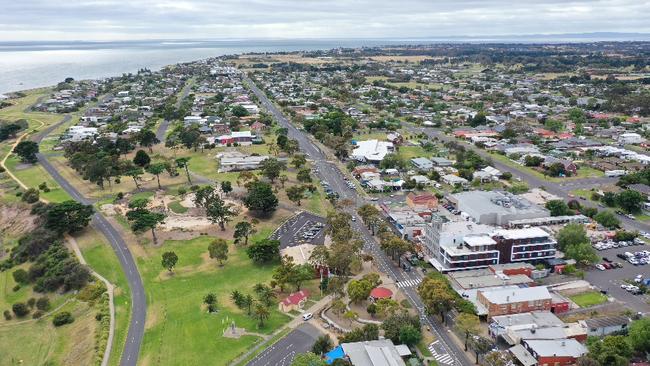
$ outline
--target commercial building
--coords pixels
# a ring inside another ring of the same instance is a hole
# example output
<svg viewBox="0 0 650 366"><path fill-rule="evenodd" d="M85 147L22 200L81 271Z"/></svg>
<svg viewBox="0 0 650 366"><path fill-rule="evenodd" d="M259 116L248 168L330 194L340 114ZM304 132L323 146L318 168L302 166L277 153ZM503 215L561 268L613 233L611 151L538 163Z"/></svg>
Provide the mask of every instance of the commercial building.
<svg viewBox="0 0 650 366"><path fill-rule="evenodd" d="M344 354L343 358L347 359L353 366L404 366L406 365L402 358L411 355L407 346L398 345L396 347L390 339L383 340L367 341L341 344L342 349Z"/></svg>
<svg viewBox="0 0 650 366"><path fill-rule="evenodd" d="M382 161L387 154L394 151L394 145L390 142L373 139L374 140L360 141L356 141L356 148L352 152L351 157L356 160L362 162L374 163L376 164Z"/></svg>
<svg viewBox="0 0 650 366"><path fill-rule="evenodd" d="M613 333L626 331L631 319L625 316L611 316L609 317L605 317L586 319L579 322L582 325L589 336L593 336L602 337Z"/></svg>
<svg viewBox="0 0 650 366"><path fill-rule="evenodd" d="M262 162L269 158L268 156L250 156L242 154L237 152L231 153L224 153L217 156L219 159L219 172L241 171L248 170L254 170L259 168Z"/></svg>
<svg viewBox="0 0 650 366"><path fill-rule="evenodd" d="M424 250L431 264L438 270L442 272L482 268L499 264L522 262L531 262L536 263L550 258L554 258L556 254L556 242L550 234L540 228L510 229L496 229L492 226L480 224L469 221L450 221L441 216L433 214L431 223L424 226Z"/></svg>
<svg viewBox="0 0 650 366"><path fill-rule="evenodd" d="M460 211L466 213L471 220L477 223L489 225L507 226L510 221L526 219L534 219L547 217L551 216L548 210L532 203L524 198L506 192L496 191L470 191L449 195L448 200Z"/></svg>
<svg viewBox="0 0 650 366"><path fill-rule="evenodd" d="M502 315L524 313L535 311L550 311L552 307L552 297L546 286L539 286L537 287L525 287L517 289L499 289L482 291L478 291L477 296L478 301L487 311L488 318Z"/></svg>
<svg viewBox="0 0 650 366"><path fill-rule="evenodd" d="M580 357L588 352L587 348L579 342L574 339L556 339L552 340L524 340L521 344L511 348L510 351L517 360L524 366L543 365L551 365L558 366L571 365L575 363L576 359Z"/></svg>

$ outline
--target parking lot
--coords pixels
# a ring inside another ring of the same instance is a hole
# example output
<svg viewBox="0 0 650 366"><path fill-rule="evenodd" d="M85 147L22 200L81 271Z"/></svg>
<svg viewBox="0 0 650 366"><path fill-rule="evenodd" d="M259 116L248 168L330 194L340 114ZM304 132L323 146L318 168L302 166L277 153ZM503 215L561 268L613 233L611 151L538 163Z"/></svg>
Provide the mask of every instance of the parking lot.
<svg viewBox="0 0 650 366"><path fill-rule="evenodd" d="M628 281L634 282L635 278L640 275L644 279L650 277L650 265L646 265L640 264L634 265L620 257L626 257L624 253L628 252L632 254L639 252L650 250L649 245L634 245L600 250L596 250L600 258L599 265L610 263L604 260L604 257L614 263L620 263L621 268L599 269L594 267L587 272L586 279L601 290L606 291L608 295L613 297L622 302L637 312L650 313L650 295L646 294L633 294L633 291L629 291L621 287L621 285L628 285Z"/></svg>
<svg viewBox="0 0 650 366"><path fill-rule="evenodd" d="M279 240L281 249L295 246L303 244L309 244L320 245L324 244L326 222L325 218L306 212L300 212L287 221L274 232L269 238Z"/></svg>

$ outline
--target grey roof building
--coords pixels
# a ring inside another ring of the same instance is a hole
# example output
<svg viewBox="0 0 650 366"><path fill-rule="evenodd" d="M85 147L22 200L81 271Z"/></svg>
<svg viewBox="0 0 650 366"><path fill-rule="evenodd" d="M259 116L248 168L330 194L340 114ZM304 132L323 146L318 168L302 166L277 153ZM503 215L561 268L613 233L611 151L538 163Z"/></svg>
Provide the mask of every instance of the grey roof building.
<svg viewBox="0 0 650 366"><path fill-rule="evenodd" d="M401 357L409 354L401 354L390 339L381 340L347 343L341 345L345 354L354 366L406 366Z"/></svg>
<svg viewBox="0 0 650 366"><path fill-rule="evenodd" d="M427 171L431 170L434 166L433 162L430 160L426 158L418 157L420 158L415 158L411 159L411 162L415 167L416 168L420 170Z"/></svg>
<svg viewBox="0 0 650 366"><path fill-rule="evenodd" d="M504 226L508 225L510 221L516 220L541 218L550 216L549 210L536 205L524 198L506 192L494 191L469 191L455 194L449 196L449 200L454 204L458 210L466 213L475 222L487 225L495 225Z"/></svg>

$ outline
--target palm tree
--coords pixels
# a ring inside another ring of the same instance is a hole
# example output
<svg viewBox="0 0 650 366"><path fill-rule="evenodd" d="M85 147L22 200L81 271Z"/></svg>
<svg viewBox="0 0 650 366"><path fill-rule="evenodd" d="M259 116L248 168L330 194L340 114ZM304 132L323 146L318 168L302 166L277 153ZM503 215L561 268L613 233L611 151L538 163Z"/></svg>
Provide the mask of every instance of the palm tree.
<svg viewBox="0 0 650 366"><path fill-rule="evenodd" d="M267 307L262 304L258 303L255 307L255 317L259 320L259 324L258 324L260 328L264 326L264 321L268 319L270 317L270 313Z"/></svg>

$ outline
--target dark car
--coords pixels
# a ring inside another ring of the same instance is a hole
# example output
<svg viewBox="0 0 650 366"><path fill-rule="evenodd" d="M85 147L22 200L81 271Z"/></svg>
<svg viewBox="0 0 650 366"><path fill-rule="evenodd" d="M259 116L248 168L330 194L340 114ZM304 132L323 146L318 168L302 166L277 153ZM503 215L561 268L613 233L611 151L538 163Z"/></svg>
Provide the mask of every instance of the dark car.
<svg viewBox="0 0 650 366"><path fill-rule="evenodd" d="M612 263L612 260L608 259L610 258L605 257L601 258L604 259L602 260L608 263Z"/></svg>
<svg viewBox="0 0 650 366"><path fill-rule="evenodd" d="M621 259L626 260L628 259L627 256L626 256L622 253L620 253L616 255L617 257Z"/></svg>

